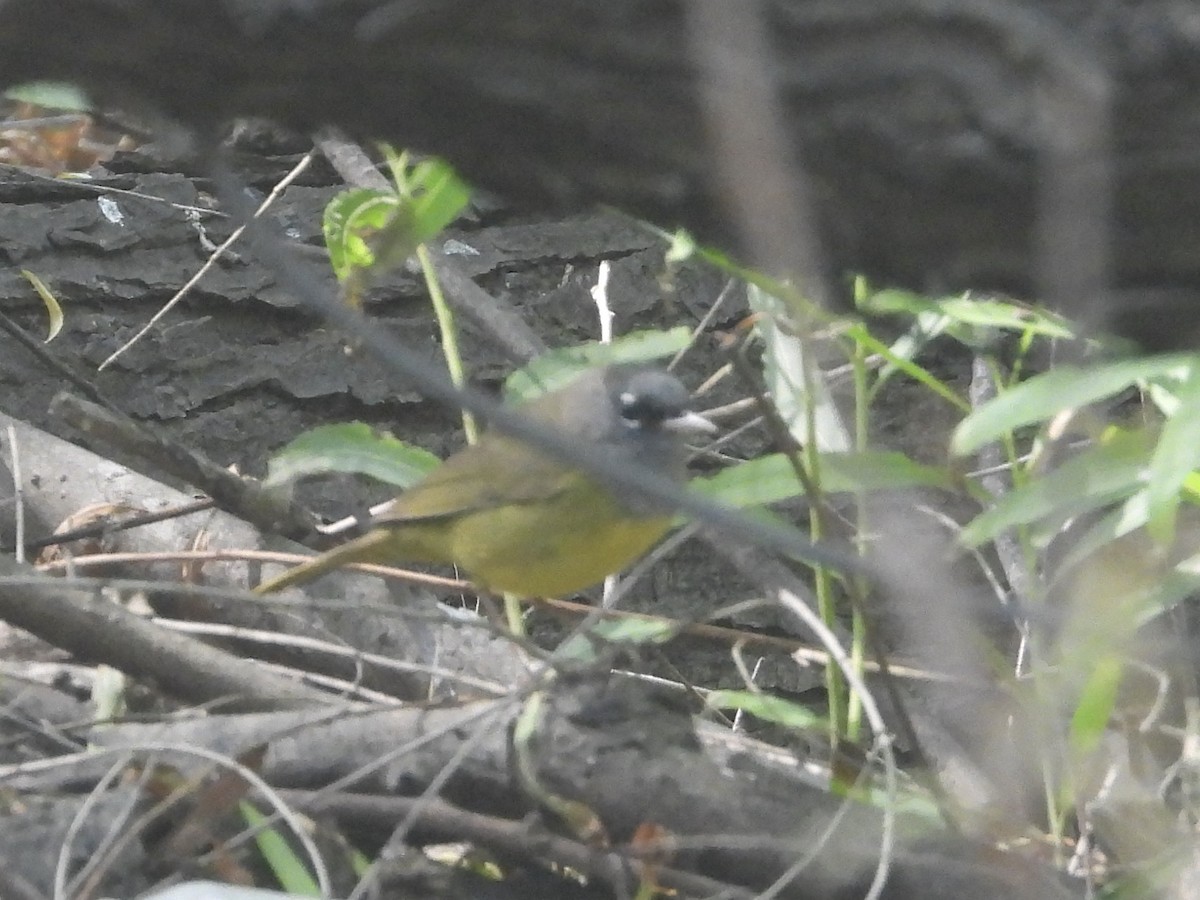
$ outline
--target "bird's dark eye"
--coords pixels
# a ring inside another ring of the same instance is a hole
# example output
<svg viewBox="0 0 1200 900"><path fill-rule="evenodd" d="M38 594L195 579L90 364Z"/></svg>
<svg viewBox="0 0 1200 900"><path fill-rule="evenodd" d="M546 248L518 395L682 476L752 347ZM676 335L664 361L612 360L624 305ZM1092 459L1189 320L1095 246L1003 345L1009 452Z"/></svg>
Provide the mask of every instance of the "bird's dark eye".
<svg viewBox="0 0 1200 900"><path fill-rule="evenodd" d="M642 424L646 419L649 413L643 400L639 395L631 391L624 391L618 397L620 417L629 424Z"/></svg>
<svg viewBox="0 0 1200 900"><path fill-rule="evenodd" d="M674 376L653 370L638 371L613 392L614 405L622 421L627 425L654 428L666 421L683 413L690 399L686 389Z"/></svg>
<svg viewBox="0 0 1200 900"><path fill-rule="evenodd" d="M635 424L643 426L654 426L659 424L679 411L668 409L661 398L650 394L642 394L631 391L625 391L619 397L619 407L621 418L630 424Z"/></svg>

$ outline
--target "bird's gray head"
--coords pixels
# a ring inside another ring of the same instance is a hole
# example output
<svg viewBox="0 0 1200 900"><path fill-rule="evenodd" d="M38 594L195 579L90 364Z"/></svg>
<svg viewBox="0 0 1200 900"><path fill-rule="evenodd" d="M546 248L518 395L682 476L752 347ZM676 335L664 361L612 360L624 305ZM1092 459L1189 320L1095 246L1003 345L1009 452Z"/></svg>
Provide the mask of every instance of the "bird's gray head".
<svg viewBox="0 0 1200 900"><path fill-rule="evenodd" d="M715 426L702 416L690 410L690 395L683 383L669 373L653 368L630 365L613 365L605 373L605 383L615 412L623 427L648 432L674 432L680 434L710 434L716 431Z"/></svg>

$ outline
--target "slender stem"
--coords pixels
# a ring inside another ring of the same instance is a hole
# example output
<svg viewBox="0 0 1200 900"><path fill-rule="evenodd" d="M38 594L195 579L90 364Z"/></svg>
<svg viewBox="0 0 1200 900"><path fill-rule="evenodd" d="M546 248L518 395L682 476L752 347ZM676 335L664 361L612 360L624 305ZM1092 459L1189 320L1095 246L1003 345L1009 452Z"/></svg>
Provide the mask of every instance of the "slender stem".
<svg viewBox="0 0 1200 900"><path fill-rule="evenodd" d="M854 392L855 447L858 452L865 452L869 445L869 416L870 396L869 371L867 363L868 351L864 344L855 340L851 346L850 359ZM866 630L868 625L860 605L855 602L852 606L852 629L851 660L855 672L860 676L864 673L868 643ZM855 539L861 556L866 554L866 535L870 533L869 513L865 492L860 491L855 495L856 517ZM855 693L851 693L848 700L846 735L851 742L857 743L861 740L863 728L861 698ZM864 597L868 591L866 580L854 579L858 582L854 587L855 596Z"/></svg>
<svg viewBox="0 0 1200 900"><path fill-rule="evenodd" d="M820 450L816 436L816 403L810 400L816 396L816 379L820 377L814 370L813 353L802 354L802 376L805 382L805 396L811 399L805 404L806 428L805 433L810 436L803 448L805 467L810 482L809 499L810 534L813 540L820 540L824 532L822 511ZM847 689L844 677L838 667L830 666L825 669L825 677L829 712L831 749L835 757L840 740L846 734L847 712ZM824 624L832 629L836 624L836 594L833 575L829 567L819 566L814 568L814 587L819 617Z"/></svg>
<svg viewBox="0 0 1200 900"><path fill-rule="evenodd" d="M506 624L511 634L518 637L526 636L522 603L521 598L514 594L504 593L503 600Z"/></svg>
<svg viewBox="0 0 1200 900"><path fill-rule="evenodd" d="M439 327L442 344L443 354L446 360L451 380L455 387L460 388L465 384L465 373L458 342L458 336L453 313L446 301L430 255L427 246L423 244L417 247L417 254ZM462 414L464 430L469 444L475 444L478 438L478 428L475 418L464 409Z"/></svg>

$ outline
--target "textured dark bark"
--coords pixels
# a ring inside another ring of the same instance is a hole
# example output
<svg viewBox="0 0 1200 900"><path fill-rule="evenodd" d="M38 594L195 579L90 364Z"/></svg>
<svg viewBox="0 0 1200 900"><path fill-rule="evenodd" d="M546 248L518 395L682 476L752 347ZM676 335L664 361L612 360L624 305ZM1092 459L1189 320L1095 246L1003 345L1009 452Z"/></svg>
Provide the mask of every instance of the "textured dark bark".
<svg viewBox="0 0 1200 900"><path fill-rule="evenodd" d="M235 114L260 114L303 128L330 122L449 157L475 181L536 206L568 208L603 200L666 225L680 224L753 260L762 249L728 191L712 128L717 100L765 77L790 155L803 160L809 211L827 272L860 271L881 281L925 289L998 288L1093 308L1107 288L1121 302L1124 329L1180 341L1180 323L1154 320L1165 309L1188 318L1200 280L1200 36L1191 2L1017 2L1013 0L774 0L736 5L735 17L761 14L767 52L748 59L745 41L704 30L707 0L558 0L449 0L442 2L199 0L6 0L0 4L0 84L49 77L76 79L106 97L139 102L205 130ZM733 161L751 171L781 162L750 157Z"/></svg>

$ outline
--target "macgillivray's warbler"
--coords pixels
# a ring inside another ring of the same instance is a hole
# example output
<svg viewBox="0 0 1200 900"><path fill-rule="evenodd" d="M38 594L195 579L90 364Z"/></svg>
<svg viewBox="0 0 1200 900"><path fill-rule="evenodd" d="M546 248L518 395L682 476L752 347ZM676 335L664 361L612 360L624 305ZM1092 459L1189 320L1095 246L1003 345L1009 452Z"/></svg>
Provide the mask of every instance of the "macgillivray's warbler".
<svg viewBox="0 0 1200 900"><path fill-rule="evenodd" d="M369 532L260 584L255 593L264 594L307 582L345 564L360 562L384 564L400 561L459 565L483 588L528 597L558 597L591 586L643 555L665 534L673 521L671 510L635 492L609 486L500 432L487 432L475 444L455 453L388 506ZM542 395L521 407L530 418L589 444L599 445L619 458L680 482L686 478L684 435L716 432L712 423L689 409L689 392L675 376L643 365L615 364L585 372L563 388Z"/></svg>

